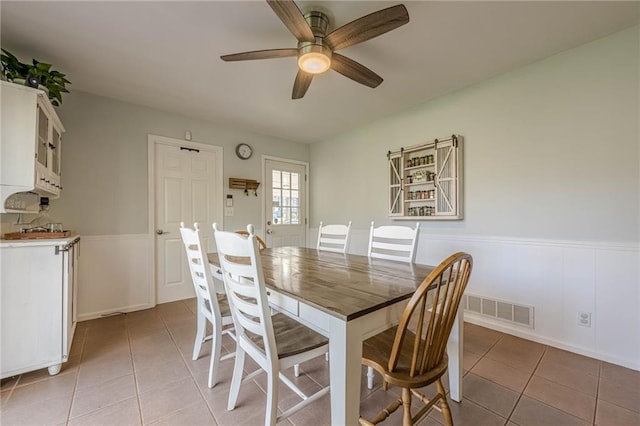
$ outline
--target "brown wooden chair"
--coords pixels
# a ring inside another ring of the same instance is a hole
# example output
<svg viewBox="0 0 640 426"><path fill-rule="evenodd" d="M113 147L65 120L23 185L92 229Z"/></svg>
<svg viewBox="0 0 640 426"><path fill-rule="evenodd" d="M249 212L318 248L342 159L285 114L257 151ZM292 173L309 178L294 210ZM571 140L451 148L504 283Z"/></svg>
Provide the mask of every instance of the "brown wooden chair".
<svg viewBox="0 0 640 426"><path fill-rule="evenodd" d="M256 235L255 236L256 240L257 239L259 246L259 250L263 250L267 248L267 246L264 240L260 237ZM241 235L248 236L249 234L247 230L237 230L233 232Z"/></svg>
<svg viewBox="0 0 640 426"><path fill-rule="evenodd" d="M389 384L402 387L402 397L392 402L371 421L360 418L361 425L374 425L383 421L402 405L404 410L403 425L413 425L434 407L442 412L446 425L454 425L441 380L448 368L448 358L446 352L447 342L456 317L458 308L472 269L473 258L468 254L460 252L452 255L435 268L419 286L409 302L398 325L365 341L363 345L363 364L371 367L382 375L385 390ZM437 394L429 399L416 390L425 387L436 382ZM413 417L410 412L413 395L425 404Z"/></svg>

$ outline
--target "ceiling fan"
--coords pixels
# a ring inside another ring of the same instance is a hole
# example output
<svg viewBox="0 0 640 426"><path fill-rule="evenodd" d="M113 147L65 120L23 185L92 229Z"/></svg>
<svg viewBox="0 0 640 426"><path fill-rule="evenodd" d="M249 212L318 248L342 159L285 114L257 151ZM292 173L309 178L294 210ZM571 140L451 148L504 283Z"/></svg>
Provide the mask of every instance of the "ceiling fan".
<svg viewBox="0 0 640 426"><path fill-rule="evenodd" d="M402 4L383 9L357 19L327 34L329 19L326 14L314 10L303 15L293 0L266 0L271 8L298 41L297 48L272 49L246 52L220 56L223 61L235 61L291 57L297 56L299 69L293 86L292 99L300 99L305 95L315 74L319 74L332 69L357 82L372 88L377 87L383 80L380 76L361 64L336 52L337 51L373 38L399 27L409 22L409 16L406 8Z"/></svg>

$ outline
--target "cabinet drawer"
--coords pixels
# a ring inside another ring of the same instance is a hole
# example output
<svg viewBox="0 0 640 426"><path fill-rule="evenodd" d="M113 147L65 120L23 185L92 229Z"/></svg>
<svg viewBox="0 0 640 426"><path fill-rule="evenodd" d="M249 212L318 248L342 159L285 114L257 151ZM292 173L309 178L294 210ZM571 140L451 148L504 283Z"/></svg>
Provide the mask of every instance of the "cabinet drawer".
<svg viewBox="0 0 640 426"><path fill-rule="evenodd" d="M275 309L287 311L289 313L298 316L298 301L290 297L269 288L267 291L268 298L270 303Z"/></svg>

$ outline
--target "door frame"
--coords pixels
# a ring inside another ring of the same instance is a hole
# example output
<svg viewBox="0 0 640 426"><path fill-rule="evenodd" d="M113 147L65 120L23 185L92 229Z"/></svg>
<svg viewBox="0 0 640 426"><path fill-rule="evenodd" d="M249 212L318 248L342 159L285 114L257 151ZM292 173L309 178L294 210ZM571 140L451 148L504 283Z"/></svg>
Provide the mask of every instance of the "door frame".
<svg viewBox="0 0 640 426"><path fill-rule="evenodd" d="M305 166L305 190L306 194L305 201L305 243L308 248L309 244L309 198L310 200L309 187L310 178L309 175L309 163L302 161L266 155L262 155L262 182L267 182L266 175L266 161L269 160L293 164ZM266 219L267 198L266 196L267 188L263 186L263 200L261 217L262 215L262 223L263 237L266 242L266 228L267 230Z"/></svg>
<svg viewBox="0 0 640 426"><path fill-rule="evenodd" d="M224 175L223 171L224 163L224 149L220 146L167 137L153 134L148 134L148 230L150 249L152 254L149 267L150 269L152 307L157 305L156 247L155 232L156 227L155 218L155 150L156 144L160 144L181 147L186 147L206 151L219 153L220 162L217 177L219 178L218 189L220 194L224 194ZM223 200L221 200L216 213L223 225L224 219L224 211Z"/></svg>

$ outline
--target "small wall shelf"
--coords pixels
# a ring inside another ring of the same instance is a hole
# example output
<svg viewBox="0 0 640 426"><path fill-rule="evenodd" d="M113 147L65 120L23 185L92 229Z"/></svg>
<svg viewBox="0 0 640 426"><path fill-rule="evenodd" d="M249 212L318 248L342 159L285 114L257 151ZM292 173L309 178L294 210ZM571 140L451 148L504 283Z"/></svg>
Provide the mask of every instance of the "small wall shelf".
<svg viewBox="0 0 640 426"><path fill-rule="evenodd" d="M241 178L229 178L229 189L240 189L244 190L245 195L249 196L249 191L253 191L254 195L257 196L257 190L260 184L260 182L256 180Z"/></svg>

